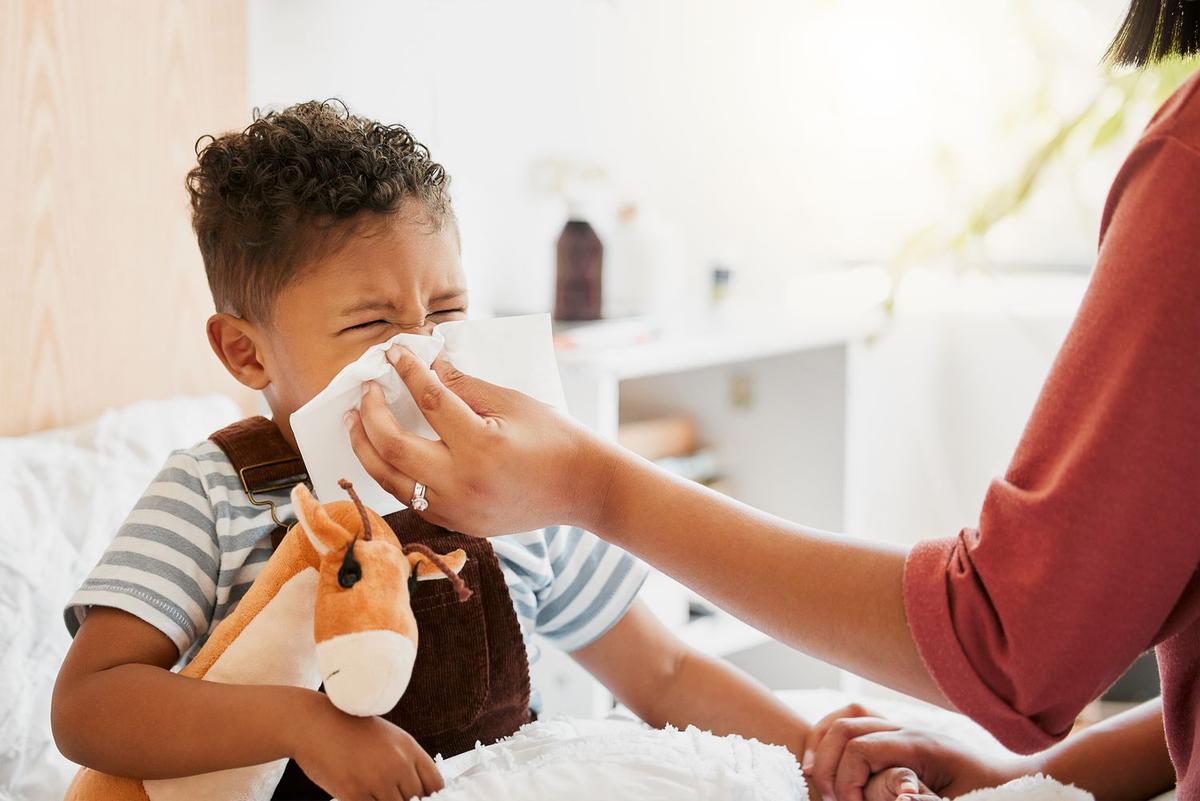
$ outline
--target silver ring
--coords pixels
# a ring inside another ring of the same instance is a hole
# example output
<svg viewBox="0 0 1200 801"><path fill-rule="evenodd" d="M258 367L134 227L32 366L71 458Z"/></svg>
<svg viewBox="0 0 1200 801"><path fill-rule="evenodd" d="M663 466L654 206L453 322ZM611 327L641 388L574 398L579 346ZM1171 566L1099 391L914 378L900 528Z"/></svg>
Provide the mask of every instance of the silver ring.
<svg viewBox="0 0 1200 801"><path fill-rule="evenodd" d="M421 512L426 511L429 505L425 495L426 489L425 485L420 482L415 483L413 496L410 502L410 506L414 511Z"/></svg>

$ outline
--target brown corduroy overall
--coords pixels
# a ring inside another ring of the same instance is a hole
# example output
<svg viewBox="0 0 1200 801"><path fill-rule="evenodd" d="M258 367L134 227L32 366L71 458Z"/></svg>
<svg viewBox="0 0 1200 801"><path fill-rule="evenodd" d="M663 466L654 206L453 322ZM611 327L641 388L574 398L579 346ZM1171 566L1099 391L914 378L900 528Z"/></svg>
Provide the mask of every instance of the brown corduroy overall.
<svg viewBox="0 0 1200 801"><path fill-rule="evenodd" d="M453 532L424 521L409 509L383 516L402 544L419 542L442 554L461 547L469 558L460 575L474 594L461 603L448 582L419 582L410 601L419 631L418 651L410 683L398 705L383 717L408 732L429 754L449 757L471 749L477 741L487 745L507 736L531 720L529 668L522 634L499 562L489 542ZM289 487L308 478L304 462L269 419L255 416L224 428L209 437L228 455L253 504L269 505L255 494ZM287 801L329 798L291 760L272 798ZM273 547L277 547L287 529L281 524L271 533Z"/></svg>

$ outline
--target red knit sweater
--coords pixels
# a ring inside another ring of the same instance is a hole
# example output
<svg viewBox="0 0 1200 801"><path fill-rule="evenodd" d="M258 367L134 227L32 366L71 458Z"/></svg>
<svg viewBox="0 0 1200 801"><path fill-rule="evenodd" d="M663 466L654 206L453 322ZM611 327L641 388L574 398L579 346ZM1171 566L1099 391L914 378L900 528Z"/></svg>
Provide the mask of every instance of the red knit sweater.
<svg viewBox="0 0 1200 801"><path fill-rule="evenodd" d="M1098 263L1089 290L1054 365L1007 473L989 487L977 529L966 529L955 538L920 543L906 564L905 595L909 623L924 661L948 699L1014 750L1033 753L1067 735L1079 710L1099 695L1145 650L1158 646L1168 744L1178 774L1180 801L1200 801L1200 299L1200 77L1194 75L1158 112L1114 182L1103 216Z"/></svg>

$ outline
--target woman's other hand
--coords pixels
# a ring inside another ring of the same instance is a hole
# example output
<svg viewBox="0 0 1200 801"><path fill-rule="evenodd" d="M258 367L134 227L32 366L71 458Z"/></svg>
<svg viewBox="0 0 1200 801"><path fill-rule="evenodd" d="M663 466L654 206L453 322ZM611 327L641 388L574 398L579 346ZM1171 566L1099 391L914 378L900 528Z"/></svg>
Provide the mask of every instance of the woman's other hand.
<svg viewBox="0 0 1200 801"><path fill-rule="evenodd" d="M521 393L465 375L440 358L430 370L408 350L394 345L386 354L440 441L433 441L401 429L384 400L381 388L372 382L367 385L359 412L349 412L346 421L355 453L371 476L386 490L408 505L418 480L425 485L428 509L420 515L435 524L476 536L490 536L530 530L553 524L572 524L587 528L601 504L619 458L617 449L555 409Z"/></svg>
<svg viewBox="0 0 1200 801"><path fill-rule="evenodd" d="M952 797L980 788L1000 785L1023 774L1017 757L1011 764L993 764L950 738L928 731L908 727L876 717L846 715L846 710L839 710L815 725L806 749L805 769L809 779L824 797L838 801L888 801L902 795L911 795L924 801L923 794ZM902 774L890 773L893 768L908 768L920 781L921 787L914 793L910 783L902 783Z"/></svg>

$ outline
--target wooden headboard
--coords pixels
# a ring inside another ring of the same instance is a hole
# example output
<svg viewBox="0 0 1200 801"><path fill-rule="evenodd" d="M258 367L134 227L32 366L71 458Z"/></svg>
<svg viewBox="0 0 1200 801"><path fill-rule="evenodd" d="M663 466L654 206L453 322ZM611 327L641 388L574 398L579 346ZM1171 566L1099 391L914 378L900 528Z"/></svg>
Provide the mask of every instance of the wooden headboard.
<svg viewBox="0 0 1200 801"><path fill-rule="evenodd" d="M203 326L212 306L188 215L184 176L194 160L194 143L201 134L241 128L248 122L245 0L163 0L0 0L0 303L0 435L12 435L87 420L108 407L147 398L218 391L231 395L249 409L249 395L225 373L208 347Z"/></svg>

